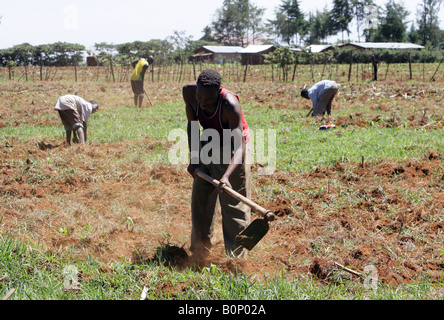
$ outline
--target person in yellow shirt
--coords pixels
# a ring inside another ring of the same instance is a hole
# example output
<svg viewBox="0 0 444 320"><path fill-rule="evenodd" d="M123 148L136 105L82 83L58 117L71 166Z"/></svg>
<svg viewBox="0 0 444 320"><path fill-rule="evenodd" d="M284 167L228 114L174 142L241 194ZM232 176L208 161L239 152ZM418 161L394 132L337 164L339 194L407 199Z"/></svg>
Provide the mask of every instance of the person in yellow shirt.
<svg viewBox="0 0 444 320"><path fill-rule="evenodd" d="M145 74L150 64L154 62L153 56L148 56L148 60L143 58L136 60L132 62L132 66L134 69L130 79L131 81L131 85L134 96L134 103L136 107L138 106L141 110L144 96L144 88L143 83Z"/></svg>

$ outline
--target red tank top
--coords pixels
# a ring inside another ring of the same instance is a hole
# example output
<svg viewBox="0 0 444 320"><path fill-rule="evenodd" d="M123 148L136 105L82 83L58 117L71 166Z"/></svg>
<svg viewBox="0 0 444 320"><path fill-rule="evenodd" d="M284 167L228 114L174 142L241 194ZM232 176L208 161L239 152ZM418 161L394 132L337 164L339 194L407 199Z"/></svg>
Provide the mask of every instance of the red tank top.
<svg viewBox="0 0 444 320"><path fill-rule="evenodd" d="M223 133L223 129L230 129L228 128L224 128L221 121L222 109L223 104L226 100L226 94L231 93L239 100L238 96L232 92L225 88L222 88L220 92L220 97L219 97L217 106L214 114L208 117L207 117L202 110L200 113L199 103L197 102L196 114L200 124L205 129L211 128L217 130L221 137ZM246 121L241 108L241 117L243 129L243 134L246 142L248 142L250 138L250 134L249 127Z"/></svg>

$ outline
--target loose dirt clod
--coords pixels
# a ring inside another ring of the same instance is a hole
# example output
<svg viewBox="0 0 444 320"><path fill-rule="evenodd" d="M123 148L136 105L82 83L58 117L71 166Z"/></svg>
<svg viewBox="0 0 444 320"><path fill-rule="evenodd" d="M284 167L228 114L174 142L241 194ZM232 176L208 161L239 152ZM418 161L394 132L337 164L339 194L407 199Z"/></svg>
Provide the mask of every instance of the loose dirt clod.
<svg viewBox="0 0 444 320"><path fill-rule="evenodd" d="M326 280L330 274L331 269L321 263L323 262L316 260L315 260L309 269L310 273L314 276L319 280Z"/></svg>
<svg viewBox="0 0 444 320"><path fill-rule="evenodd" d="M189 258L188 254L183 247L180 247L173 245L168 244L165 246L158 247L152 261L160 263L168 267L179 267L183 266L187 263Z"/></svg>

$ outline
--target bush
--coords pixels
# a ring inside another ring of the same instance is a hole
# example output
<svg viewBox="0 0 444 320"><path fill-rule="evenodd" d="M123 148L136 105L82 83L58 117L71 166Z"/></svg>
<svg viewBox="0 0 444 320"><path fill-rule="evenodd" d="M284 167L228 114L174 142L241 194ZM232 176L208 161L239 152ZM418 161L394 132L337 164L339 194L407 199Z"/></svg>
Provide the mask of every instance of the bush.
<svg viewBox="0 0 444 320"><path fill-rule="evenodd" d="M353 57L353 63L372 63L372 56L374 56L378 62L393 63L405 63L409 62L409 51L412 64L413 63L427 63L440 62L443 58L444 54L444 50L438 50L434 51L428 50L416 50L412 51L406 50L390 50L386 49L366 50L352 49ZM343 48L339 49L335 48L333 51L334 58L338 64L348 64L350 61L350 49L345 49Z"/></svg>

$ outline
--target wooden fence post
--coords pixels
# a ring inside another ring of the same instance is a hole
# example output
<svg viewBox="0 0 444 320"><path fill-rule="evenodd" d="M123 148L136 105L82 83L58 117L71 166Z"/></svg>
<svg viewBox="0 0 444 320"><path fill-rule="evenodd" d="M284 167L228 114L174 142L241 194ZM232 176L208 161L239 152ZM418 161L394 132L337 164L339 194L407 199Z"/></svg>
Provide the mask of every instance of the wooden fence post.
<svg viewBox="0 0 444 320"><path fill-rule="evenodd" d="M40 81L44 80L43 79L42 71L43 67L43 60L41 56L40 57Z"/></svg>
<svg viewBox="0 0 444 320"><path fill-rule="evenodd" d="M182 57L180 60L179 75L178 82L180 83L182 79L183 67L183 63L182 59L183 61Z"/></svg>
<svg viewBox="0 0 444 320"><path fill-rule="evenodd" d="M349 66L348 81L352 80L351 79L352 64L353 56L352 50L350 50L349 55Z"/></svg>
<svg viewBox="0 0 444 320"><path fill-rule="evenodd" d="M114 73L112 60L111 56L108 57L109 59L111 72L113 80L113 82L115 82L115 78Z"/></svg>
<svg viewBox="0 0 444 320"><path fill-rule="evenodd" d="M243 81L245 84L247 75L248 67L249 63L247 62L249 62L247 59L247 61L244 72L244 77Z"/></svg>
<svg viewBox="0 0 444 320"><path fill-rule="evenodd" d="M79 81L78 80L77 73L77 59L75 59L74 62L75 77L75 82Z"/></svg>
<svg viewBox="0 0 444 320"><path fill-rule="evenodd" d="M296 71L298 64L298 55L296 54L295 62L293 70L292 80L294 83L296 72Z"/></svg>
<svg viewBox="0 0 444 320"><path fill-rule="evenodd" d="M374 55L372 55L372 59L373 71L373 81L377 81L377 75L378 71L377 60Z"/></svg>
<svg viewBox="0 0 444 320"><path fill-rule="evenodd" d="M310 60L311 72L311 79L314 83L315 82L314 73L314 62L313 55Z"/></svg>

